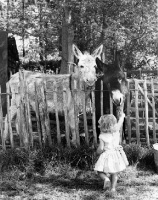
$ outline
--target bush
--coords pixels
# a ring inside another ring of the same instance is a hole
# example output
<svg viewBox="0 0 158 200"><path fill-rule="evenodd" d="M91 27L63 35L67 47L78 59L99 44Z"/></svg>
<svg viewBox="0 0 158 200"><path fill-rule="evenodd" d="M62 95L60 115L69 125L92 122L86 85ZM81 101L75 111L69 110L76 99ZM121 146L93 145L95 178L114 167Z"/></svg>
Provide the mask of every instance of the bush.
<svg viewBox="0 0 158 200"><path fill-rule="evenodd" d="M20 170L24 170L24 169L26 165L29 161L28 156L28 151L23 148L19 148L17 149L10 150L4 151L3 150L0 154L0 161L1 159L0 167L0 171L8 170L12 168L13 166L17 166Z"/></svg>
<svg viewBox="0 0 158 200"><path fill-rule="evenodd" d="M137 167L138 168L144 170L155 170L155 166L154 157L153 149L150 147L143 147L139 145L135 144L130 144L125 146L124 145L124 150L126 154L130 165L136 165Z"/></svg>
<svg viewBox="0 0 158 200"><path fill-rule="evenodd" d="M155 167L154 156L153 149L151 148L144 148L144 152L141 158L140 159L138 164L137 167L144 170L148 169L149 170L154 170L155 172Z"/></svg>
<svg viewBox="0 0 158 200"><path fill-rule="evenodd" d="M71 152L70 161L72 167L78 167L80 169L92 169L92 166L93 168L95 158L94 149L90 148L87 146L82 146L80 147L75 149Z"/></svg>
<svg viewBox="0 0 158 200"><path fill-rule="evenodd" d="M39 149L27 150L23 148L20 148L13 150L2 151L0 154L0 171L8 170L16 168L25 173L26 177L31 177L34 173L38 173L42 174L49 169L52 171L56 168L56 169L61 167L64 170L66 166L77 168L81 170L92 170L97 158L95 155L96 150L85 145L77 148L71 149L58 146L54 146L53 148L45 147L47 148ZM130 165L135 165L142 169L155 169L154 156L153 152L151 148L144 148L139 145L135 144L124 145L124 150L127 156Z"/></svg>
<svg viewBox="0 0 158 200"><path fill-rule="evenodd" d="M125 146L124 145L124 150L125 152L130 165L137 164L142 157L144 152L144 148L139 145L135 144L130 144Z"/></svg>

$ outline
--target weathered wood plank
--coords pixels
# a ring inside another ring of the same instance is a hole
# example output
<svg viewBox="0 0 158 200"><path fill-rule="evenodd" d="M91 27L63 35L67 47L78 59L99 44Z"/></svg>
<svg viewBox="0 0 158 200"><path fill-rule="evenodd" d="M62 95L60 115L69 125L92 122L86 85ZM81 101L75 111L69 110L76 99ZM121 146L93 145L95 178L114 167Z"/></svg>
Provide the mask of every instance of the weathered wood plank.
<svg viewBox="0 0 158 200"><path fill-rule="evenodd" d="M63 98L64 106L63 104L64 108L63 110L64 110L65 125L65 133L67 145L70 149L70 133L68 119L67 103L66 98L66 88L63 88Z"/></svg>
<svg viewBox="0 0 158 200"><path fill-rule="evenodd" d="M39 136L39 142L41 148L42 146L42 134L40 120L39 107L38 96L37 89L37 85L35 81L34 85L35 89L35 111L37 122L37 128Z"/></svg>
<svg viewBox="0 0 158 200"><path fill-rule="evenodd" d="M96 120L95 105L95 95L94 90L91 92L92 96L92 116L93 130L93 141L95 148L97 145L97 140L96 125Z"/></svg>
<svg viewBox="0 0 158 200"><path fill-rule="evenodd" d="M152 106L153 120L153 139L155 144L157 142L156 135L156 126L155 121L156 123L155 110L155 100L154 96L155 98L154 91L154 82L152 78L151 82L151 86L152 96Z"/></svg>
<svg viewBox="0 0 158 200"><path fill-rule="evenodd" d="M135 107L136 111L135 109L136 123L136 129L137 143L140 144L140 137L139 122L139 115L138 100L138 82L139 81L135 80Z"/></svg>
<svg viewBox="0 0 158 200"><path fill-rule="evenodd" d="M6 150L5 140L4 135L4 131L3 128L4 130L3 123L3 114L2 107L2 103L1 96L2 98L1 93L1 84L0 87L0 130L1 134L2 148L4 150Z"/></svg>
<svg viewBox="0 0 158 200"><path fill-rule="evenodd" d="M130 98L131 100L130 95L130 90L127 94L127 124L128 138L130 144L131 142L131 127L130 112L131 107ZM129 81L128 83L128 90L129 88Z"/></svg>
<svg viewBox="0 0 158 200"><path fill-rule="evenodd" d="M101 107L100 105L101 111L101 117L103 114L103 81L101 79L100 85L101 83L101 87L99 88L101 88L100 95L100 100L101 102L100 103Z"/></svg>
<svg viewBox="0 0 158 200"><path fill-rule="evenodd" d="M8 94L7 96L7 120L9 132L11 146L12 150L14 147L14 143L12 129L11 124L10 109L10 98ZM9 83L6 83L6 89L7 93L10 93Z"/></svg>
<svg viewBox="0 0 158 200"><path fill-rule="evenodd" d="M52 147L51 131L50 130L50 122L48 108L47 102L46 89L46 81L44 80L43 79L42 84L41 91L43 103L44 109L43 107L44 115L44 120L45 124L46 134L48 141L49 146Z"/></svg>
<svg viewBox="0 0 158 200"><path fill-rule="evenodd" d="M57 141L59 145L61 144L61 140L60 127L59 117L58 112L57 97L57 85L55 81L53 84L53 98L55 106L55 113L56 119L57 133Z"/></svg>
<svg viewBox="0 0 158 200"><path fill-rule="evenodd" d="M145 79L143 84L144 88L144 95L145 109L145 125L146 139L147 145L150 146L149 134L148 127L148 108L147 93L147 88L146 81Z"/></svg>
<svg viewBox="0 0 158 200"><path fill-rule="evenodd" d="M83 110L83 114L84 124L85 138L86 144L89 145L89 135L87 122L86 107L86 103L85 99L86 97L85 92L86 94L86 88L83 92L83 97L82 102L83 106L82 104Z"/></svg>

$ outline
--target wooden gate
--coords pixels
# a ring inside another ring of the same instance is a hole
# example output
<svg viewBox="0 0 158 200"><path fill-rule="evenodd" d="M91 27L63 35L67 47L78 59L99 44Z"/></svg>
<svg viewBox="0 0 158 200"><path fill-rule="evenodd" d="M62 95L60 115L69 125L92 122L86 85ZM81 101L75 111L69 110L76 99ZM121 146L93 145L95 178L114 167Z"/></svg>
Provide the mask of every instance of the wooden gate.
<svg viewBox="0 0 158 200"><path fill-rule="evenodd" d="M15 128L15 123L10 118L10 94L8 83L7 86L7 91L6 95L7 103L7 120L11 149L18 145L17 144L14 139L19 137L19 146L28 148L34 146L34 140L38 141L39 145L41 146L48 144L52 146L56 143L61 144L65 140L66 145L70 148L70 141L71 137L69 128L66 103L66 87L61 91L63 98L63 116L59 115L58 106L55 106L54 119L50 118L47 107L47 98L46 93L48 92L44 80L42 87L39 89L35 83L35 113L30 112L30 102L28 94L28 87L21 73L20 78L20 104L17 110L17 128L19 133L18 137ZM155 79L148 80L130 79L128 81L129 93L127 94L126 133L128 136L128 143L134 142L140 144L144 143L149 146L152 144L157 142L158 126L158 114L157 110L158 104L158 81ZM92 145L97 146L96 122L95 115L95 90L91 90L92 101L89 100L87 105L85 99L86 91L82 84L78 84L80 88L76 87L78 81L74 76L73 80L74 87L72 91L74 100L75 120L75 128L77 136L77 144L80 145L82 139L88 145ZM1 133L0 140L2 148L6 149L4 134L4 128L1 97L0 100L0 129ZM82 91L84 91L84 95L82 100L82 104L79 110L76 104L77 100L77 93ZM52 101L57 105L57 92L58 94L56 83L55 81L53 84L53 91L51 91L53 95ZM101 81L101 114L103 114L103 84ZM38 96L42 96L42 101L43 107L42 109L42 114L39 109L39 103ZM113 105L110 97L110 113L113 113Z"/></svg>
<svg viewBox="0 0 158 200"><path fill-rule="evenodd" d="M134 141L138 144L144 143L145 142L149 147L151 143L152 144L157 142L158 134L158 114L157 110L158 106L158 80L156 79L144 80L134 79L130 79L129 81L128 79L129 90L130 92L127 97L127 130L129 142L130 143Z"/></svg>

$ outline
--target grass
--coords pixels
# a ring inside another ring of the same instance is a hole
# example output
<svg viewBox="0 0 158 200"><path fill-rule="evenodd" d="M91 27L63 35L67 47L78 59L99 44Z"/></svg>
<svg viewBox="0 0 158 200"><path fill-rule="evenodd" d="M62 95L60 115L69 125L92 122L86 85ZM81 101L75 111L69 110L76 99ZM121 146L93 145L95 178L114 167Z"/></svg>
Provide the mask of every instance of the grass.
<svg viewBox="0 0 158 200"><path fill-rule="evenodd" d="M22 150L17 152L15 151L3 154L1 152L1 159L4 155L5 161L1 160L0 189L0 199L6 200L10 199L15 200L58 200L62 199L69 200L100 200L105 199L112 200L110 199L119 200L157 200L158 174L154 172L153 157L151 149L140 147L136 145L124 146L126 153L131 152L127 155L130 160L130 166L125 171L120 173L118 183L116 194L111 194L108 189L104 190L102 189L103 185L102 181L98 177L93 170L93 166L96 158L93 150L85 147L81 149L75 149L71 151L67 149L63 149L59 147L55 147L54 149L36 150L29 152ZM12 160L9 159L11 155ZM81 167L82 163L84 167Z"/></svg>

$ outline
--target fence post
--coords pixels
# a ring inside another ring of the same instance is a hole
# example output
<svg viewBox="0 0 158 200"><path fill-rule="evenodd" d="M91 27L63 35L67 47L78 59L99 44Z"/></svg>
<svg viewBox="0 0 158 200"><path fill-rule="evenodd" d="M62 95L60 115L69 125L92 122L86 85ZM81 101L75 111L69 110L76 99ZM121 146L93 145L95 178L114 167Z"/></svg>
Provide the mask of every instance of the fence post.
<svg viewBox="0 0 158 200"><path fill-rule="evenodd" d="M83 91L81 91L83 95L83 101L82 99L83 109L83 114L84 124L85 138L86 144L89 145L89 135L87 122L86 107L86 91L87 93L86 88L85 86ZM82 81L82 86L84 86L84 84Z"/></svg>
<svg viewBox="0 0 158 200"><path fill-rule="evenodd" d="M25 90L26 94L26 99L27 113L28 125L29 139L29 143L30 141L32 148L33 146L33 138L32 123L30 109L30 103L28 93L28 91L29 93L28 88L26 84L26 92Z"/></svg>
<svg viewBox="0 0 158 200"><path fill-rule="evenodd" d="M100 101L101 105L100 109L101 107L101 117L103 114L103 109L104 111L103 106L103 92L104 94L103 89L103 80L100 81L101 86L100 97L101 103Z"/></svg>
<svg viewBox="0 0 158 200"><path fill-rule="evenodd" d="M110 107L110 114L113 114L113 102L111 96L112 95L109 95Z"/></svg>
<svg viewBox="0 0 158 200"><path fill-rule="evenodd" d="M153 121L153 139L155 144L157 142L156 133L156 126L154 125L156 125L155 121L156 123L155 112L155 99L154 95L155 97L154 88L154 82L152 77L151 81L151 85L152 99L152 107Z"/></svg>
<svg viewBox="0 0 158 200"><path fill-rule="evenodd" d="M97 140L96 125L96 120L95 105L95 92L94 94L95 89L94 87L94 90L91 92L92 96L92 117L93 131L93 137L94 139L93 140L95 148L97 145Z"/></svg>
<svg viewBox="0 0 158 200"><path fill-rule="evenodd" d="M44 115L45 115L44 111L44 107L41 105L44 103L42 99L42 93L41 88L37 87L36 90L37 88L37 94L39 109L39 113L40 119L39 117L40 120L41 128L43 143L45 147L46 143L46 140L47 136L45 124L45 119Z"/></svg>
<svg viewBox="0 0 158 200"><path fill-rule="evenodd" d="M145 100L144 98L145 104L145 129L146 135L147 145L150 146L149 134L148 127L148 108L147 93L147 88L146 79L145 79L143 84L144 86L144 94Z"/></svg>
<svg viewBox="0 0 158 200"><path fill-rule="evenodd" d="M34 82L35 92L35 111L37 122L37 129L39 137L39 142L41 149L42 147L42 134L40 120L40 116L39 105L38 98L37 87L36 82Z"/></svg>
<svg viewBox="0 0 158 200"><path fill-rule="evenodd" d="M66 91L67 93L66 88L63 88L63 102L64 110L65 124L66 136L65 134L66 138L67 146L70 147L70 137L69 130L68 115L67 106L66 95ZM64 86L64 81L63 84Z"/></svg>
<svg viewBox="0 0 158 200"><path fill-rule="evenodd" d="M25 76L22 71L23 70L19 70L19 75L20 91L20 104L19 109L20 107L20 115L22 126L22 139L23 143L26 148L29 148L29 144L28 129L28 125L27 114L26 109L27 111L26 102L26 90L25 85L26 87L25 80Z"/></svg>
<svg viewBox="0 0 158 200"><path fill-rule="evenodd" d="M137 144L140 144L140 136L139 121L139 116L138 101L138 80L135 79L134 82L135 80L135 109L136 123L136 130Z"/></svg>
<svg viewBox="0 0 158 200"><path fill-rule="evenodd" d="M77 103L78 99L77 101L77 95L79 91L77 90L78 80L78 76L76 79L75 75L72 80L73 80L74 88L74 92L73 90L74 96L73 94L74 100L73 98L74 106L74 111L75 123L75 127L76 135L77 145L80 146L80 139L79 130L79 126L78 111L78 107Z"/></svg>
<svg viewBox="0 0 158 200"><path fill-rule="evenodd" d="M128 90L129 92L127 94L127 124L128 136L128 140L130 144L131 142L131 127L130 114L130 110L131 106L130 101L130 83L128 80Z"/></svg>
<svg viewBox="0 0 158 200"><path fill-rule="evenodd" d="M2 148L4 150L6 150L5 141L4 136L4 132L3 127L4 129L3 124L3 117L2 106L2 102L1 97L2 99L1 88L1 84L0 87L0 128L1 134Z"/></svg>
<svg viewBox="0 0 158 200"><path fill-rule="evenodd" d="M59 118L58 113L58 109L57 94L57 85L55 81L53 84L53 94L55 95L53 95L55 107L55 114L56 118L57 132L57 141L59 145L61 144L61 140L60 129Z"/></svg>
<svg viewBox="0 0 158 200"><path fill-rule="evenodd" d="M13 135L11 123L10 110L10 95L9 97L10 92L9 83L6 83L7 98L7 121L8 125L9 129L8 127L9 131L10 139L11 147L13 150L14 146Z"/></svg>
<svg viewBox="0 0 158 200"><path fill-rule="evenodd" d="M44 115L44 119L46 131L48 142L50 147L52 147L52 141L51 137L50 122L48 108L47 102L46 87L46 83L43 79L42 84L41 91L43 104L44 108L43 107Z"/></svg>
<svg viewBox="0 0 158 200"><path fill-rule="evenodd" d="M156 126L155 128L156 123L154 122L156 122L155 113L155 99L154 95L155 97L154 88L154 82L152 77L151 81L151 85L152 99L152 106L153 120L153 139L155 144L157 142L156 133Z"/></svg>

